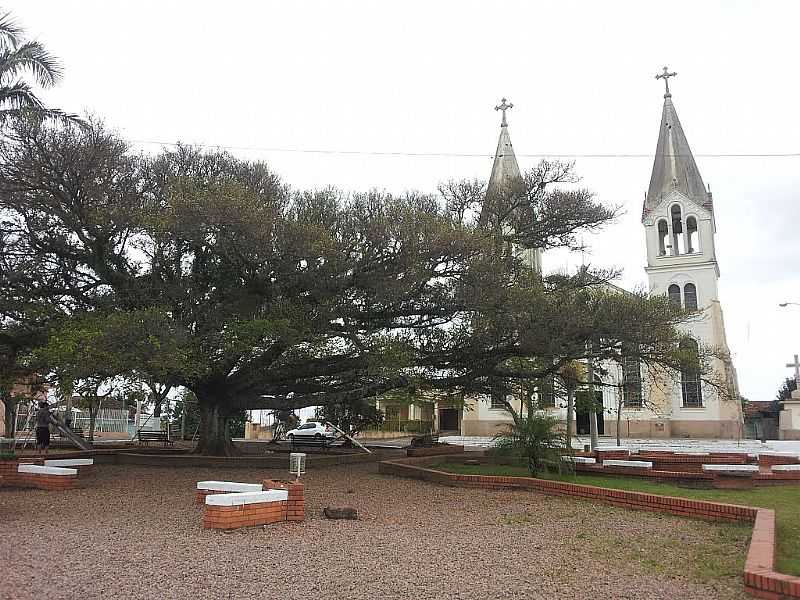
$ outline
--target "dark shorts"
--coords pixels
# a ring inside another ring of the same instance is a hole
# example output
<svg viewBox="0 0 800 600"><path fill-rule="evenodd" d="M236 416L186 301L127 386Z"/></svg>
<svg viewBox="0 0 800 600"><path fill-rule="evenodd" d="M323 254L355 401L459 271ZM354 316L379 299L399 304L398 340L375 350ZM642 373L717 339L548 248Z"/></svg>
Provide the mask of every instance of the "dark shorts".
<svg viewBox="0 0 800 600"><path fill-rule="evenodd" d="M50 432L49 427L36 427L36 445L45 448L49 447L50 441Z"/></svg>

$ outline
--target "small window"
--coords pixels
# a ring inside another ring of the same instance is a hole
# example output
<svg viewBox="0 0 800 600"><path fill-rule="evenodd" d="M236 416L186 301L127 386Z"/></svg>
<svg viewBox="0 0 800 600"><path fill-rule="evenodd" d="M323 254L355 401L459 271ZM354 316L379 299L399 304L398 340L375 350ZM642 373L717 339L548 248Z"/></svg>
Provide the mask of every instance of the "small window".
<svg viewBox="0 0 800 600"><path fill-rule="evenodd" d="M670 302L675 305L681 307L681 291L679 286L675 284L671 284L668 289L668 297Z"/></svg>
<svg viewBox="0 0 800 600"><path fill-rule="evenodd" d="M698 306L697 299L696 289L695 285L691 283L687 283L684 287L684 305L687 310L697 310Z"/></svg>
<svg viewBox="0 0 800 600"><path fill-rule="evenodd" d="M669 245L669 235L667 221L662 219L663 220L659 220L657 227L658 236L659 252L659 256L665 256L667 253L667 249Z"/></svg>
<svg viewBox="0 0 800 600"><path fill-rule="evenodd" d="M695 217L687 217L687 222L688 253L696 253L700 251L697 221Z"/></svg>
<svg viewBox="0 0 800 600"><path fill-rule="evenodd" d="M313 429L316 427L316 423L307 423L302 425L297 429L304 430L309 429Z"/></svg>
<svg viewBox="0 0 800 600"><path fill-rule="evenodd" d="M688 357L694 364L689 364L682 369L681 374L681 382L683 406L687 408L703 408L700 374L698 360L698 348L697 344L694 340L688 339L682 342L680 347L687 353Z"/></svg>

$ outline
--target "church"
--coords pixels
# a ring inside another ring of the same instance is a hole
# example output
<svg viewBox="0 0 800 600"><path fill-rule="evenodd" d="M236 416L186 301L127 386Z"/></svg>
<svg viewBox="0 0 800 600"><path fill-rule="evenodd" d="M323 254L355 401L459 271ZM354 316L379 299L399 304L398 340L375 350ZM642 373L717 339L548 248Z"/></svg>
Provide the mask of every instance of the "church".
<svg viewBox="0 0 800 600"><path fill-rule="evenodd" d="M641 221L644 231L644 252L650 293L666 295L672 302L698 311L697 315L680 327L693 338L688 342L722 349L729 355L718 288L720 272L715 249L715 214L711 191L706 188L682 127L669 88L669 78L675 75L666 69L656 78L665 81L665 94L652 172L642 211ZM622 437L645 438L712 438L733 439L744 435L741 403L722 399L714 388L701 382L696 374L685 372L659 379L644 371L637 361L623 365L603 365L608 373L606 383L613 384L595 392L602 396L603 410L597 413L598 433L615 436L618 421ZM451 430L465 436L492 436L501 431L501 427L511 422L511 418L500 403L494 404L488 399L472 399L459 408L437 406L434 411L435 427L441 431ZM487 193L521 176L511 141L505 112L511 106L504 99L497 109L503 112L500 133ZM735 369L730 361L716 360L712 368L738 391ZM589 415L578 412L575 417L576 434L589 435ZM533 268L541 271L541 251L529 249L522 258ZM547 409L566 423L565 401L554 398ZM619 399L621 382L636 384Z"/></svg>

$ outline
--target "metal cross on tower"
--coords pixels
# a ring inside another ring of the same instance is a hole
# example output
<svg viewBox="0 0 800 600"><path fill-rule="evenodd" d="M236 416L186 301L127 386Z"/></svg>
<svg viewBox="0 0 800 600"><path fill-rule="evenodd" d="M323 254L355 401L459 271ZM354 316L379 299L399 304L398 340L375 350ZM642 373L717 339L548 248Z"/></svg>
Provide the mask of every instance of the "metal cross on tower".
<svg viewBox="0 0 800 600"><path fill-rule="evenodd" d="M785 366L788 368L794 368L795 374L795 379L797 386L797 390L800 390L800 361L797 354L794 354L794 363L789 363Z"/></svg>
<svg viewBox="0 0 800 600"><path fill-rule="evenodd" d="M511 108L513 108L513 103L506 103L506 98L501 98L501 104L495 107L495 110L502 110L502 118L501 127L507 127L506 115L506 111Z"/></svg>
<svg viewBox="0 0 800 600"><path fill-rule="evenodd" d="M677 75L677 72L671 72L673 73L668 72L668 69L665 65L663 68L663 73L659 74L654 77L657 79L664 79L665 87L665 97L672 97L670 92L668 83L668 79Z"/></svg>

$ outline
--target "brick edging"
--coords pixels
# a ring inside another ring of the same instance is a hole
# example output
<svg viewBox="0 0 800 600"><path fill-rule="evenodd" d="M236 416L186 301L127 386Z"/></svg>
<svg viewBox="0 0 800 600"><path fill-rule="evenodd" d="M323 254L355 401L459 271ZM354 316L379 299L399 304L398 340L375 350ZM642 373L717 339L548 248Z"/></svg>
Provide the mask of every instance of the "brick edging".
<svg viewBox="0 0 800 600"><path fill-rule="evenodd" d="M512 488L517 489L530 489L546 494L579 497L631 509L665 513L716 521L754 523L743 575L744 588L750 595L767 600L800 599L800 577L786 575L774 571L775 537L775 515L773 510L763 508L737 505L628 491L525 477L488 476L455 474L426 468L424 464L432 462L429 457L419 459L411 458L379 462L379 472L394 475L419 479L453 486L492 489Z"/></svg>

